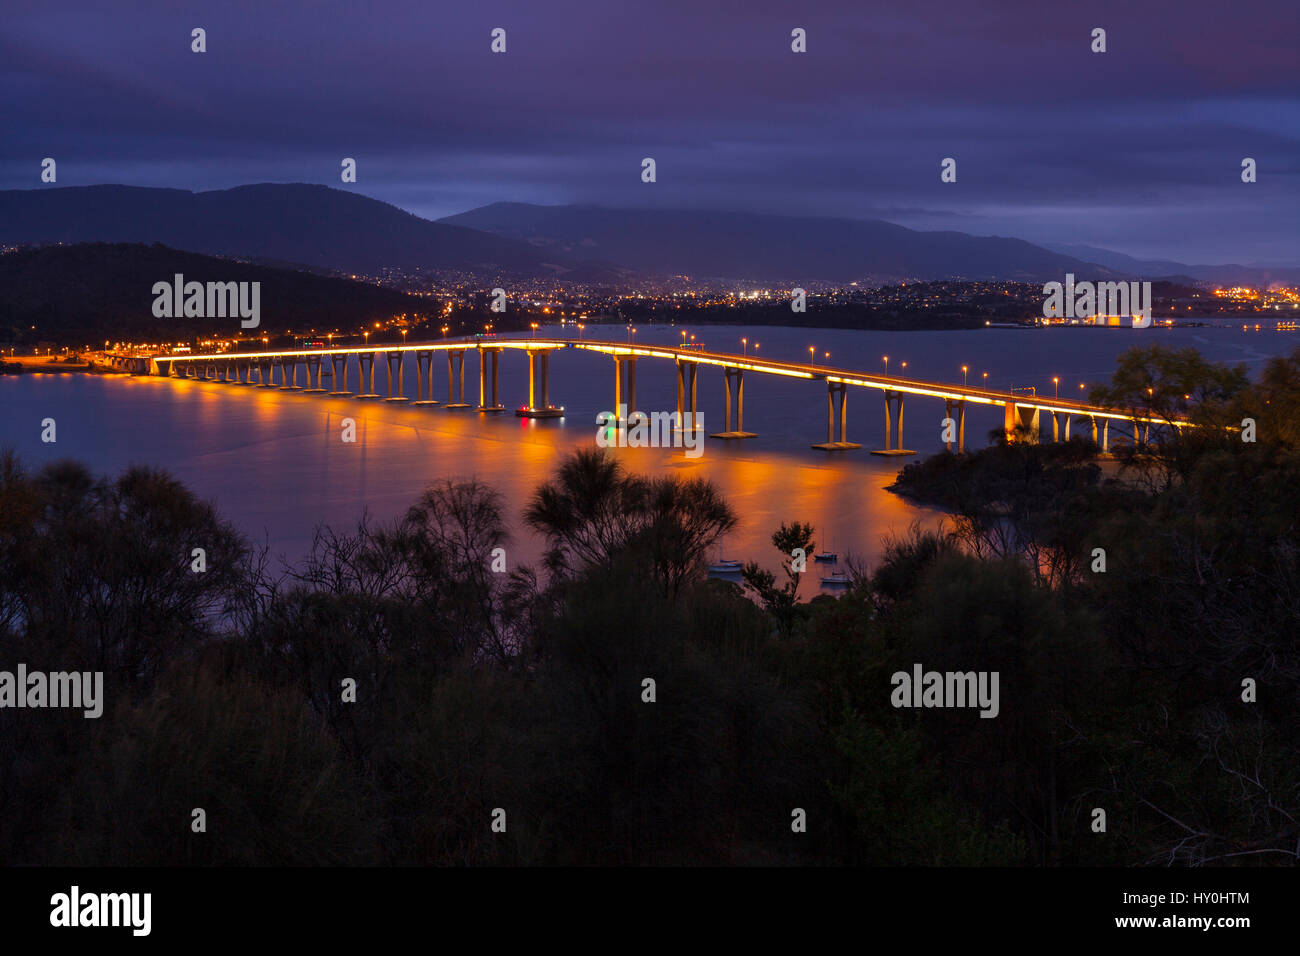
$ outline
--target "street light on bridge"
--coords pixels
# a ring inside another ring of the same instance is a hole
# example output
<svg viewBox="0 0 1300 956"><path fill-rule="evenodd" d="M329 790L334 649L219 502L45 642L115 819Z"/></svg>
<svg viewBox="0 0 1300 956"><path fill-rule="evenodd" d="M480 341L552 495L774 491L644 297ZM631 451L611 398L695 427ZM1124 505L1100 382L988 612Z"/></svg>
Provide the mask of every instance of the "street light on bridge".
<svg viewBox="0 0 1300 956"><path fill-rule="evenodd" d="M967 380L968 366L964 365L962 366L963 376L963 387L965 388L967 384Z"/></svg>
<svg viewBox="0 0 1300 956"><path fill-rule="evenodd" d="M1059 398L1059 377L1054 376L1052 379L1055 387L1055 397Z"/></svg>
<svg viewBox="0 0 1300 956"><path fill-rule="evenodd" d="M747 338L742 337L741 342L742 340L743 355L747 356Z"/></svg>
<svg viewBox="0 0 1300 956"><path fill-rule="evenodd" d="M815 347L810 345L809 349L810 355L810 365L815 368Z"/></svg>
<svg viewBox="0 0 1300 956"><path fill-rule="evenodd" d="M888 376L888 365L889 357L885 354L882 358L885 368L885 375Z"/></svg>

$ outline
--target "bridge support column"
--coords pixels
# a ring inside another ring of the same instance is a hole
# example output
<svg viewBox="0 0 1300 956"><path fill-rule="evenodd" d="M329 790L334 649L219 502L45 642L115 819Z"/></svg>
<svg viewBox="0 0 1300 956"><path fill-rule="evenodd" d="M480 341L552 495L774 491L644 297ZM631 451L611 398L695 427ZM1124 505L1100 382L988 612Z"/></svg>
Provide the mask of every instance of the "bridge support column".
<svg viewBox="0 0 1300 956"><path fill-rule="evenodd" d="M549 359L550 349L529 349L527 353L529 365L529 377L528 398L526 406L516 410L516 416L526 418L554 418L563 417L563 409L552 406L549 400ZM493 389L495 394L496 384L496 373L494 367L493 376Z"/></svg>
<svg viewBox="0 0 1300 956"><path fill-rule="evenodd" d="M360 383L359 388L364 390L355 397L359 400L369 400L381 398L375 391L374 384L374 368L377 352L364 352L358 354L359 375Z"/></svg>
<svg viewBox="0 0 1300 956"><path fill-rule="evenodd" d="M1109 419L1104 419L1102 426L1102 440L1101 447L1103 453L1108 453L1109 449L1108 435L1109 423Z"/></svg>
<svg viewBox="0 0 1300 956"><path fill-rule="evenodd" d="M384 401L391 403L403 403L409 401L404 394L402 371L404 353L399 350L386 353L387 388L388 394ZM394 377L394 364L396 368L396 377L397 391L396 396L393 391Z"/></svg>
<svg viewBox="0 0 1300 956"><path fill-rule="evenodd" d="M964 441L966 410L966 401L959 399L945 399L946 409L946 418L954 421L958 454L965 454ZM946 450L952 452L953 441L945 441ZM954 409L956 409L957 414L954 420Z"/></svg>
<svg viewBox="0 0 1300 956"><path fill-rule="evenodd" d="M505 411L504 406L500 404L498 396L498 367L501 348L479 348L479 399L478 410L482 412L496 412Z"/></svg>
<svg viewBox="0 0 1300 956"><path fill-rule="evenodd" d="M327 390L321 386L322 356L308 356L305 361L307 382L306 393L323 393Z"/></svg>
<svg viewBox="0 0 1300 956"><path fill-rule="evenodd" d="M347 389L347 376L348 356L336 354L331 356L332 376L332 384L333 388L328 395L338 397L352 395Z"/></svg>
<svg viewBox="0 0 1300 956"><path fill-rule="evenodd" d="M626 427L632 413L637 410L636 387L636 356L616 355L612 356L616 365L614 415L608 419L608 424L617 427Z"/></svg>
<svg viewBox="0 0 1300 956"><path fill-rule="evenodd" d="M1004 429L1008 443L1020 441L1038 444L1040 429L1040 409L1036 407L1025 407L1012 402L1005 404Z"/></svg>
<svg viewBox="0 0 1300 956"><path fill-rule="evenodd" d="M677 381L677 430L694 431L702 427L697 408L697 384L698 362L682 361L679 357L676 361Z"/></svg>
<svg viewBox="0 0 1300 956"><path fill-rule="evenodd" d="M432 398L433 388L433 373L432 366L434 354L432 350L422 350L415 353L415 357L417 369L417 391L416 400L411 404L422 406L437 405L441 403Z"/></svg>
<svg viewBox="0 0 1300 956"><path fill-rule="evenodd" d="M463 410L472 407L464 401L464 349L453 349L447 351L448 375L448 400L445 406L446 410Z"/></svg>
<svg viewBox="0 0 1300 956"><path fill-rule="evenodd" d="M861 448L861 444L847 441L847 384L842 382L828 382L827 427L828 425L827 442L814 444L813 448L824 450L841 450ZM835 433L836 410L838 405L839 434L836 440Z"/></svg>
<svg viewBox="0 0 1300 956"><path fill-rule="evenodd" d="M280 390L300 390L301 387L296 384L297 358L281 358L282 380Z"/></svg>
<svg viewBox="0 0 1300 956"><path fill-rule="evenodd" d="M710 435L710 437L728 440L735 440L756 437L755 433L746 432L743 428L743 378L744 370L740 368L724 367L725 402L724 407L724 431ZM736 427L734 431L731 426L731 418L733 381L734 385L736 412Z"/></svg>
<svg viewBox="0 0 1300 956"><path fill-rule="evenodd" d="M889 456L914 455L916 451L903 448L903 429L904 393L884 390L885 416L885 449L873 450L872 454ZM895 403L897 407L896 416L894 412Z"/></svg>

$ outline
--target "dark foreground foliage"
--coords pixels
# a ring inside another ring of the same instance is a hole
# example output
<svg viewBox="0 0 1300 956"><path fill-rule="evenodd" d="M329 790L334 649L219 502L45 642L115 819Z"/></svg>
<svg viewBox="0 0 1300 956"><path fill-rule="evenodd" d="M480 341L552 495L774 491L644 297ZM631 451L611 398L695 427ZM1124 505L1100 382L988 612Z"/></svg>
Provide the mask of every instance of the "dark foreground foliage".
<svg viewBox="0 0 1300 956"><path fill-rule="evenodd" d="M708 484L637 478L597 451L573 455L525 508L526 521L549 543L545 571L493 565L506 540L506 503L477 482L434 485L397 523L321 533L306 565L279 574L209 507L167 476L139 468L101 481L71 463L28 475L11 456L0 460L0 669L104 670L106 707L98 721L68 710L0 710L0 859L11 864L1183 864L1296 864L1300 832L1300 472L1300 354L1273 363L1256 384L1156 353L1128 361L1114 386L1158 400L1133 367L1179 374L1180 393L1207 379L1196 411L1207 427L1127 454L1119 477L1104 478L1086 447L1001 446L972 456L940 456L904 479L909 491L943 501L955 514L947 531L903 536L843 597L798 604L774 576L746 575L759 600L702 574L703 557L737 519ZM895 709L891 674L924 669L1000 672L1000 713L983 720L974 709ZM812 543L793 513L774 541ZM1223 424L1250 416L1259 429L1253 444ZM207 832L191 832L193 808L206 810ZM207 571L192 572L193 548L205 549ZM506 833L491 830L494 809L506 810ZM795 808L806 813L807 832L791 829ZM1095 809L1106 810L1106 832L1094 832Z"/></svg>

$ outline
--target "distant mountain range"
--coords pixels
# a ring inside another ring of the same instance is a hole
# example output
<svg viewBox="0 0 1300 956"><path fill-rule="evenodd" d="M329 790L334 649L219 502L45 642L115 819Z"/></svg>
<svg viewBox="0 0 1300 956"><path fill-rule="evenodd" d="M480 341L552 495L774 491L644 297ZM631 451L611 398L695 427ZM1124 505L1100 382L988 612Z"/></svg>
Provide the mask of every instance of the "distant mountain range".
<svg viewBox="0 0 1300 956"><path fill-rule="evenodd" d="M918 232L885 221L779 216L747 213L620 209L591 206L543 206L513 203L497 203L439 220L531 243L554 259L581 257L615 263L647 273L789 281L857 281L959 278L1045 281L1070 271L1095 277L1110 277L1113 270L1016 239L974 236L957 232Z"/></svg>
<svg viewBox="0 0 1300 956"><path fill-rule="evenodd" d="M262 184L205 192L112 185L29 190L0 191L0 243L49 242L160 242L170 247L207 254L276 260L345 272L376 273L385 266L452 269L481 272L499 270L532 273L543 271L545 254L529 244L475 230L426 220L372 198L324 186L300 184Z"/></svg>
<svg viewBox="0 0 1300 956"><path fill-rule="evenodd" d="M1220 265L1191 265L1165 260L1146 260L1100 248L1084 245L1048 244L1048 248L1061 253L1092 261L1119 271L1146 277L1157 276L1175 279L1190 279L1228 285L1266 286L1272 282L1283 282L1289 284L1300 282L1300 267L1279 267L1230 264Z"/></svg>
<svg viewBox="0 0 1300 956"><path fill-rule="evenodd" d="M782 282L877 282L951 278L1050 281L1070 272L1081 278L1168 278L1240 283L1300 280L1300 269L1269 269L1246 266L1190 266L1175 262L1138 259L1090 246L1039 246L1019 239L912 230L885 221L682 210L617 209L582 205L556 206L496 203L432 222L377 200L331 187L301 184L261 184L204 192L111 185L0 191L0 243L157 242L188 251L371 275L386 267L495 274L556 275L592 282L617 282L633 274Z"/></svg>

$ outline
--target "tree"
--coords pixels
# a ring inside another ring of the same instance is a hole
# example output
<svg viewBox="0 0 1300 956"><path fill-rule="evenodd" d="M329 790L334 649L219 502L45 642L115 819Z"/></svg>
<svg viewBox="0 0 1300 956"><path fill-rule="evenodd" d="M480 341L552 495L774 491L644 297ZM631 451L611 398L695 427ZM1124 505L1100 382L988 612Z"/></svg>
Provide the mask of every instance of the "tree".
<svg viewBox="0 0 1300 956"><path fill-rule="evenodd" d="M581 569L610 564L618 555L628 552L638 553L663 591L674 594L686 579L700 571L709 548L736 525L735 513L709 481L668 476L649 479L629 474L607 449L578 449L562 462L555 477L538 488L523 518L547 538L546 564L556 579L572 578Z"/></svg>
<svg viewBox="0 0 1300 956"><path fill-rule="evenodd" d="M787 637L791 634L796 616L797 593L802 574L814 546L813 537L816 529L810 524L784 522L772 535L772 543L783 556L782 566L787 580L778 588L775 576L754 562L747 563L741 572L746 586L754 592L766 610L776 619L780 632Z"/></svg>

